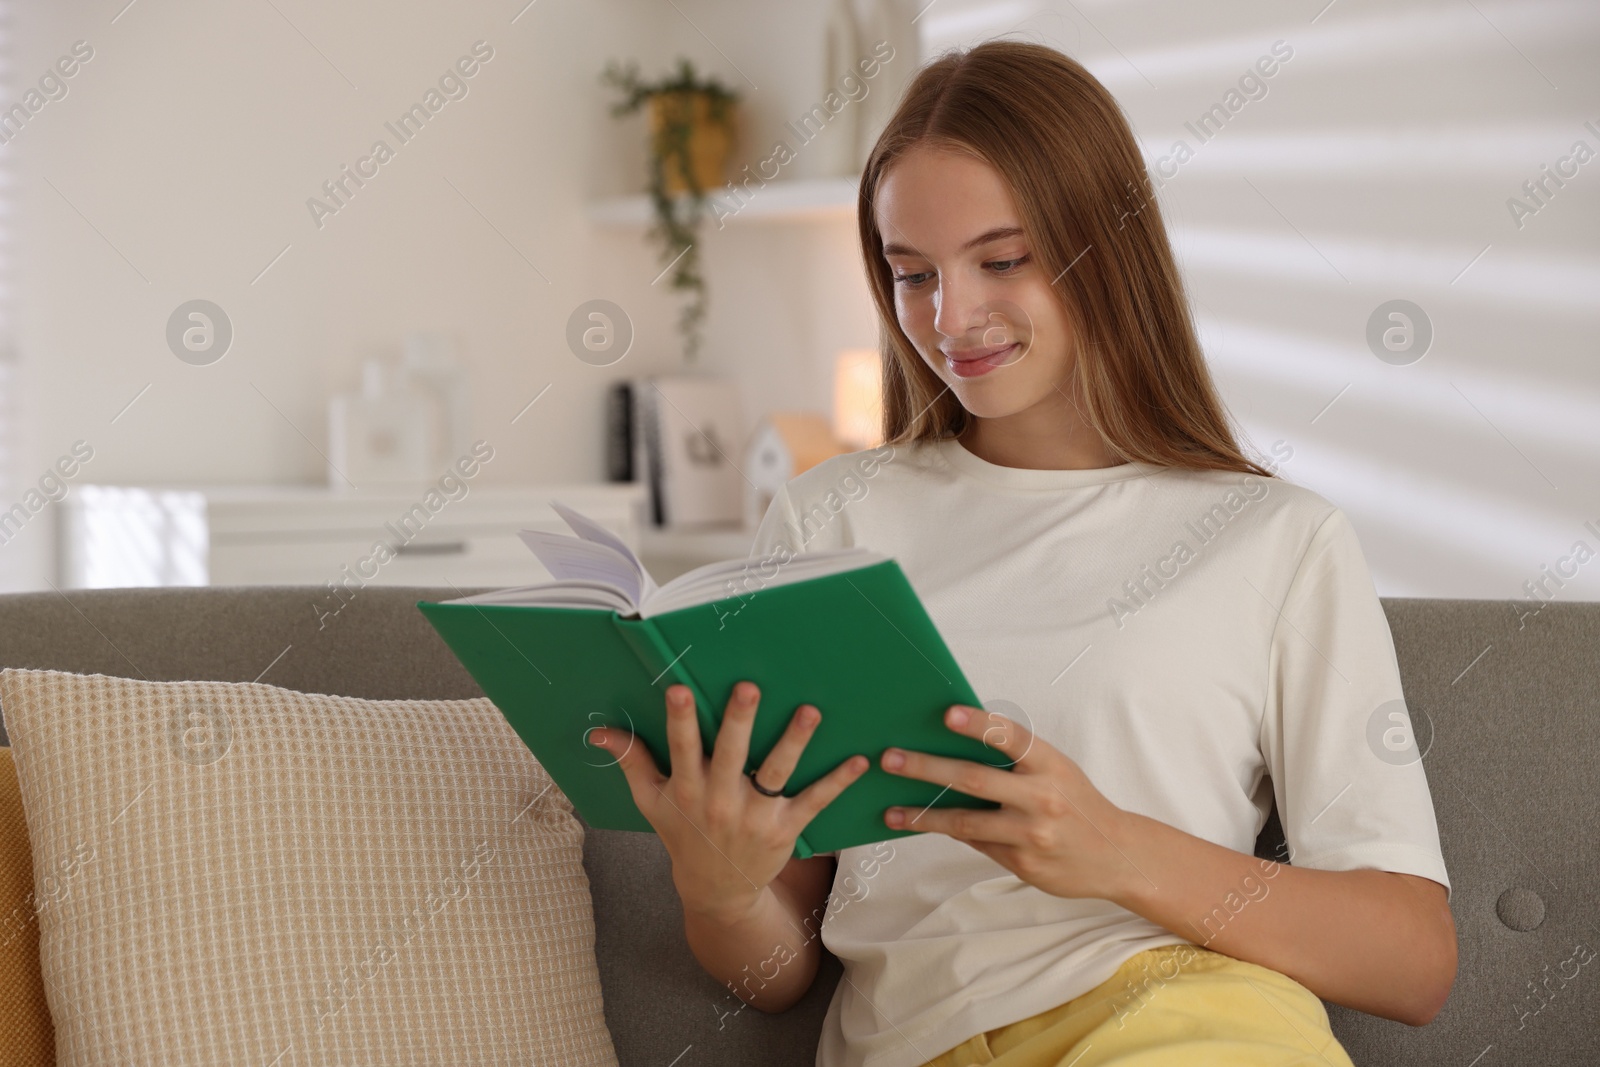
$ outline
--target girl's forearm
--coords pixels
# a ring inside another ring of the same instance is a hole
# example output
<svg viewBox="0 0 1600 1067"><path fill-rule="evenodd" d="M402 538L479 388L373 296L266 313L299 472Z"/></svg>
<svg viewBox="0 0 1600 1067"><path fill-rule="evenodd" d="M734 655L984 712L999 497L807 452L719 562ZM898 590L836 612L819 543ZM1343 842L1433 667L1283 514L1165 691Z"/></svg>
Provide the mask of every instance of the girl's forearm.
<svg viewBox="0 0 1600 1067"><path fill-rule="evenodd" d="M1424 1025L1439 1012L1453 984L1457 963L1456 933L1443 886L1426 878L1372 869L1327 871L1275 863L1215 844L1154 819L1124 811L1113 836L1130 863L1129 875L1113 902L1204 947L1284 973L1328 1001L1413 1025Z"/></svg>
<svg viewBox="0 0 1600 1067"><path fill-rule="evenodd" d="M704 969L749 1005L766 1012L784 1012L807 993L820 964L821 952L815 932L807 932L818 920L814 916L809 927L782 882L774 882L763 890L755 905L746 913L738 916L710 914L684 907L685 934L692 951Z"/></svg>

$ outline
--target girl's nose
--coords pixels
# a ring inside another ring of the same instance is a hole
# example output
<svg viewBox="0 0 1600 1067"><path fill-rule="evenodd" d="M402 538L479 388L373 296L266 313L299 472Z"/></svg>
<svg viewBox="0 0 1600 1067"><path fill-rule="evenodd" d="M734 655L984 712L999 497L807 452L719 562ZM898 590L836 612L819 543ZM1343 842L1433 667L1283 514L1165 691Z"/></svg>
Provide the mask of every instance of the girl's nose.
<svg viewBox="0 0 1600 1067"><path fill-rule="evenodd" d="M986 324L982 311L986 296L981 285L961 280L948 280L941 276L935 298L937 308L934 323L935 329L941 334L948 337L961 337L975 330L982 330Z"/></svg>

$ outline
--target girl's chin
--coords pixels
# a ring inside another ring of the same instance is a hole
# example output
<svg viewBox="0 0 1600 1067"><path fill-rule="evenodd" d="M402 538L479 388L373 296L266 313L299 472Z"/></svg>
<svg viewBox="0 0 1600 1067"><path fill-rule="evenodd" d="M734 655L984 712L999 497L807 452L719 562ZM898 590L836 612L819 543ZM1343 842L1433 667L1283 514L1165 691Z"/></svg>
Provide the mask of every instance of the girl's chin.
<svg viewBox="0 0 1600 1067"><path fill-rule="evenodd" d="M1004 372L975 379L944 379L965 410L974 416L987 419L1000 418L1018 414L1041 405L1050 406L1063 402L1063 395L1067 390L1064 382L1059 390L1046 383L1006 376Z"/></svg>

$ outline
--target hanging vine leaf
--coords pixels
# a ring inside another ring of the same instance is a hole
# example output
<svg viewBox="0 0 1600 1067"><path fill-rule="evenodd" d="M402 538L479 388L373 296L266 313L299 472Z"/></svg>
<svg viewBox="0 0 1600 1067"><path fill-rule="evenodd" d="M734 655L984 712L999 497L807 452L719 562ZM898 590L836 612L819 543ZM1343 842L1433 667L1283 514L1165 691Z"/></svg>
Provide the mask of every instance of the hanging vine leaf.
<svg viewBox="0 0 1600 1067"><path fill-rule="evenodd" d="M697 112L693 104L697 95L706 99L705 120L732 133L733 108L739 102L739 94L725 87L715 76L700 78L688 58L681 58L674 74L653 83L640 80L636 62L608 61L600 79L620 89L624 96L610 108L613 116L627 116L659 96L667 99L656 106L659 126L651 148L648 169L649 193L655 220L649 232L661 245L660 263L671 268L670 288L690 292L693 298L680 311L679 330L684 340L684 363L692 365L700 349L702 325L708 304L706 283L701 273L697 235L708 200L692 161L691 142ZM668 167L672 166L687 187L687 194L670 197L666 191Z"/></svg>

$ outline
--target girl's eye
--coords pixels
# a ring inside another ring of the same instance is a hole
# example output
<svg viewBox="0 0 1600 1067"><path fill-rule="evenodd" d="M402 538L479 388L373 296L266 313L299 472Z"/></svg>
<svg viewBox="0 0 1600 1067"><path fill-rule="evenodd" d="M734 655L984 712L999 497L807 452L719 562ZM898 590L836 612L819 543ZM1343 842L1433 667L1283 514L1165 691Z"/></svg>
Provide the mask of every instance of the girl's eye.
<svg viewBox="0 0 1600 1067"><path fill-rule="evenodd" d="M996 269L995 273L1000 276L1009 276L1015 273L1032 258L1029 254L1014 259L990 261L984 265ZM931 276L929 271L909 274L894 275L894 282L910 289L920 288L924 284L927 277Z"/></svg>

